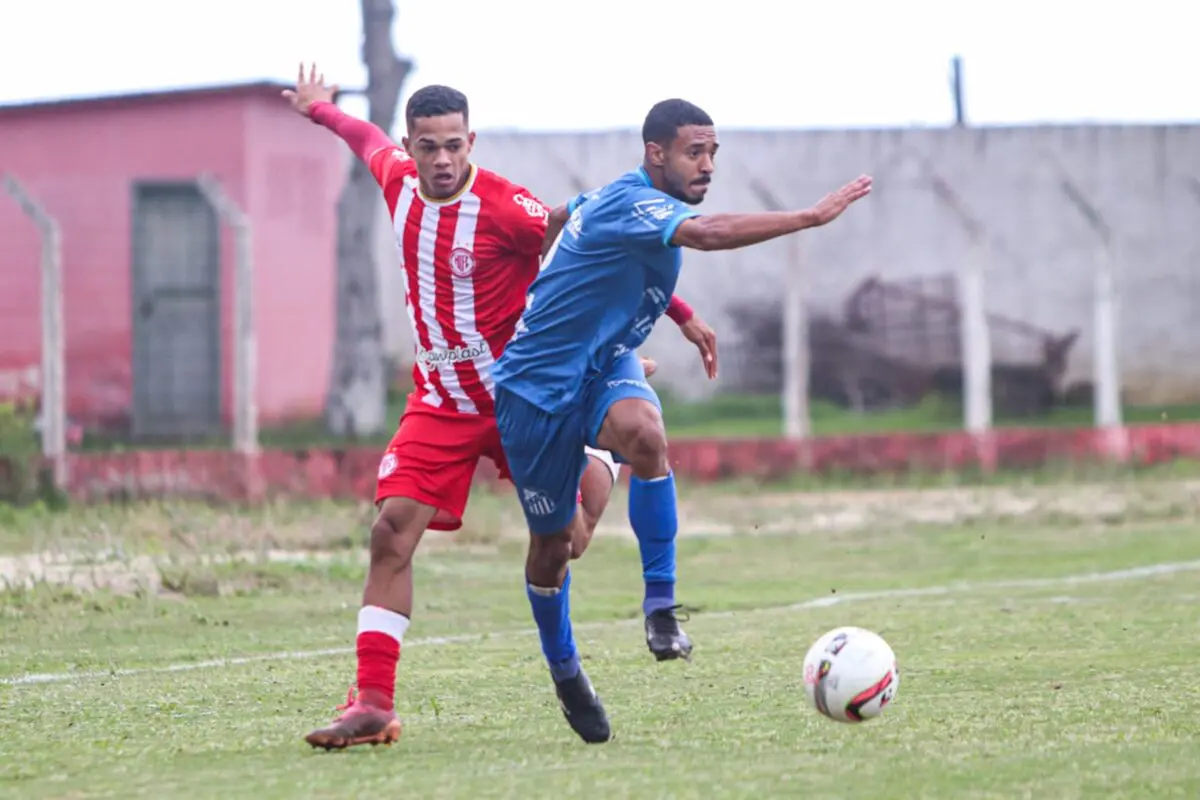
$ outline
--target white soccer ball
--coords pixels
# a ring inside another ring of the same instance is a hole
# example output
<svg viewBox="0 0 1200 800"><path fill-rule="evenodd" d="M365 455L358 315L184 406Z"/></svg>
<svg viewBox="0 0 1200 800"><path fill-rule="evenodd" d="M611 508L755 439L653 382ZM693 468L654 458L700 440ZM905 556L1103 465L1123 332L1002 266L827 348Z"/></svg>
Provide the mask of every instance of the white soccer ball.
<svg viewBox="0 0 1200 800"><path fill-rule="evenodd" d="M836 721L850 723L862 722L879 716L897 695L900 677L894 652L882 637L866 629L855 627L838 627L824 634L810 648L805 658L803 668L805 688L809 702L818 712Z"/></svg>

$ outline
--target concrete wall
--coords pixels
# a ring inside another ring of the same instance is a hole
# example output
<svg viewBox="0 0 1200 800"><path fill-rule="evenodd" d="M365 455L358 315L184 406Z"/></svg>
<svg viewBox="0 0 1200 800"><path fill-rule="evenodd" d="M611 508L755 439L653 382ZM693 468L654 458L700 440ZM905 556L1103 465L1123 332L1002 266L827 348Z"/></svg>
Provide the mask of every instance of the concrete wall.
<svg viewBox="0 0 1200 800"><path fill-rule="evenodd" d="M759 178L784 202L799 207L817 200L823 193L864 172L876 177L876 193L828 228L807 234L802 242L812 306L834 310L861 280L872 275L900 278L955 272L968 256L968 241L962 225L936 196L921 161L927 159L986 227L992 244L987 293L989 310L1057 332L1084 331L1071 357L1070 378L1087 378L1092 367L1092 272L1099 246L1097 237L1063 192L1055 160L1114 229L1121 276L1121 361L1128 398L1144 403L1200 399L1200 248L1200 126L1081 126L965 130L923 129L842 131L723 132L718 176L702 211L744 211L762 208L749 183ZM550 204L558 204L582 187L597 186L638 163L642 146L635 133L527 134L482 132L476 145L475 161L526 185ZM736 382L737 336L725 310L735 301L778 298L788 250L779 242L741 251L687 254L680 291L718 330L726 349L722 383ZM659 382L684 395L700 396L716 388L703 379L694 353L668 323L659 326L644 350L660 362ZM380 226L380 250L389 343L393 352L411 353L401 287L394 279L394 246L387 226Z"/></svg>

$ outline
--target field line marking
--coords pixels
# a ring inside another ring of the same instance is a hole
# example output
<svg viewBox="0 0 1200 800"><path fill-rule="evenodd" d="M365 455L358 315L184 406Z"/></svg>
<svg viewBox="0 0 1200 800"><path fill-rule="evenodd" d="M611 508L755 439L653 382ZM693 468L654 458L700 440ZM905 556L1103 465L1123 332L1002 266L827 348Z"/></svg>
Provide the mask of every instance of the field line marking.
<svg viewBox="0 0 1200 800"><path fill-rule="evenodd" d="M1092 572L1057 577L968 582L929 587L834 594L796 603L741 610L702 613L704 619L718 619L762 613L796 611L830 607L855 602L962 594L993 590L1053 588L1097 583L1129 581L1200 570L1200 560L1181 562L1169 562L1107 572ZM145 667L54 673L30 673L0 679L0 686L24 686L153 674L164 674L233 667L261 662L306 660L353 654L352 646L299 651L287 651ZM403 647L424 647L474 643L490 639L512 639L537 635L535 629L510 629L491 633L478 633L410 639L405 642ZM602 630L642 623L640 618L577 623L576 630Z"/></svg>

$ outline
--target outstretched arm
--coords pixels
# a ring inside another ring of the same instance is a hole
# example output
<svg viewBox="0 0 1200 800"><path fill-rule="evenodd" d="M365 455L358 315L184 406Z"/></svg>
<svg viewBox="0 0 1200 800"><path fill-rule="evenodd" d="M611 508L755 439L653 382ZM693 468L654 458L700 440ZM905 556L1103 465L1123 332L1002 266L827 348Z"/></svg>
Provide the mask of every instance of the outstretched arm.
<svg viewBox="0 0 1200 800"><path fill-rule="evenodd" d="M316 102L311 105L309 115L312 121L327 128L344 140L354 154L365 163L370 164L372 156L381 150L397 148L395 144L384 131L371 123L346 114L332 102Z"/></svg>
<svg viewBox="0 0 1200 800"><path fill-rule="evenodd" d="M872 181L867 175L861 177L825 197L811 208L797 211L746 213L721 213L685 219L679 224L670 240L671 245L706 251L736 249L756 244L813 227L825 225L838 217L849 205L870 193Z"/></svg>
<svg viewBox="0 0 1200 800"><path fill-rule="evenodd" d="M302 62L297 78L296 88L282 93L298 113L327 128L343 139L358 158L369 165L372 157L381 150L396 148L395 144L386 133L372 123L349 116L340 110L332 101L338 89L336 85L326 85L323 74L318 74L316 64L311 65L307 75Z"/></svg>

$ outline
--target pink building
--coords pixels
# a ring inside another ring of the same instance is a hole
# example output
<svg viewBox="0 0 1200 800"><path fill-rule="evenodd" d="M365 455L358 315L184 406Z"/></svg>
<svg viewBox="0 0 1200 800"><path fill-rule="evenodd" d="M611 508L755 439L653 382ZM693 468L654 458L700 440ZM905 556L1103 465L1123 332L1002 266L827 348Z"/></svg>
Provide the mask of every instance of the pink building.
<svg viewBox="0 0 1200 800"><path fill-rule="evenodd" d="M252 83L140 94L0 106L0 173L10 173L61 225L68 416L82 423L130 430L134 436L167 437L210 434L228 425L232 412L234 236L196 186L196 176L210 173L252 221L259 407L263 424L320 413L329 376L335 325L336 200L345 176L345 155L337 138L296 116L279 95L283 85ZM0 399L36 389L40 373L40 243L35 225L6 194L0 193Z"/></svg>

